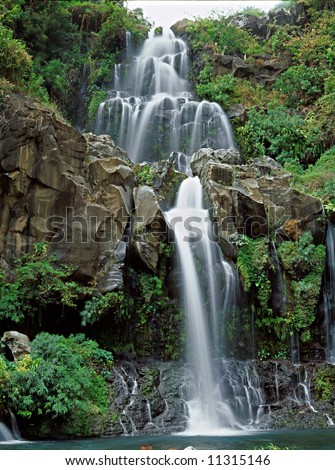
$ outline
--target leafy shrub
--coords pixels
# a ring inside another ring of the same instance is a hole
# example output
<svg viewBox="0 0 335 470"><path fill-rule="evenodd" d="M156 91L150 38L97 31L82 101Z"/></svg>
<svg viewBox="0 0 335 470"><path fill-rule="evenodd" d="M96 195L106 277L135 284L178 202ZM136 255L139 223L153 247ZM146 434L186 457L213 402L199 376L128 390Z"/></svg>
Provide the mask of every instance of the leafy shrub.
<svg viewBox="0 0 335 470"><path fill-rule="evenodd" d="M237 80L236 78L229 74L222 76L217 76L213 81L207 81L207 70L202 70L199 75L199 83L196 88L197 94L201 99L210 101L214 101L220 104L223 108L228 107L236 88Z"/></svg>
<svg viewBox="0 0 335 470"><path fill-rule="evenodd" d="M320 155L322 151L322 134L320 128L316 127L314 120L304 119L299 115L291 111L284 106L271 103L267 109L261 109L251 108L247 114L247 122L236 129L236 134L237 142L240 147L242 155L247 159L251 159L265 155L268 155L276 159L279 163L283 164L287 162L298 161L304 164L314 162Z"/></svg>
<svg viewBox="0 0 335 470"><path fill-rule="evenodd" d="M92 299L85 302L84 309L80 313L82 320L82 326L86 326L88 324L92 324L98 321L101 317L109 312L112 314L116 321L119 319L126 318L128 313L124 293L122 292L110 292L103 295L102 294L92 297Z"/></svg>
<svg viewBox="0 0 335 470"><path fill-rule="evenodd" d="M28 54L25 44L13 37L13 31L5 27L0 22L0 65L1 63L0 73L2 78L7 80L12 83L17 84L24 84L28 79L32 64L32 57Z"/></svg>
<svg viewBox="0 0 335 470"><path fill-rule="evenodd" d="M327 401L331 399L332 395L335 391L335 372L333 368L329 365L324 365L320 367L319 366L312 378L313 392L315 398L320 400Z"/></svg>
<svg viewBox="0 0 335 470"><path fill-rule="evenodd" d="M137 182L139 186L145 185L148 186L152 186L153 184L154 176L155 174L150 164L136 164L134 168L135 173L137 177Z"/></svg>
<svg viewBox="0 0 335 470"><path fill-rule="evenodd" d="M315 105L313 110L311 110L308 116L310 116L310 121L319 128L322 134L323 144L326 149L334 145L335 145L335 136L334 132L335 120L335 92L327 94L318 99Z"/></svg>
<svg viewBox="0 0 335 470"><path fill-rule="evenodd" d="M237 53L250 55L260 53L262 49L255 36L245 30L230 24L229 19L219 15L214 15L207 18L198 18L187 27L190 44L193 49L202 51L210 46L215 48L217 53L233 54Z"/></svg>
<svg viewBox="0 0 335 470"><path fill-rule="evenodd" d="M4 406L5 406L7 398L7 394L6 392L8 388L9 371L5 362L0 355L0 405L0 409Z"/></svg>
<svg viewBox="0 0 335 470"><path fill-rule="evenodd" d="M31 343L31 356L27 355L18 360L15 369L9 374L8 396L10 405L17 414L27 418L39 415L47 415L54 419L62 417L68 418L79 410L91 413L93 404L97 413L105 411L108 405L107 398L107 388L104 381L87 362L91 354L86 357L83 353L86 345L80 336L79 343L75 336L66 339L62 336L52 335L45 333L41 333ZM92 342L89 342L89 351L92 351ZM97 346L93 349L98 350Z"/></svg>
<svg viewBox="0 0 335 470"><path fill-rule="evenodd" d="M297 32L297 27L290 25L283 25L285 26L278 27L274 33L269 40L270 51L277 55L282 54L286 52L287 46L292 39L292 37L295 37Z"/></svg>
<svg viewBox="0 0 335 470"><path fill-rule="evenodd" d="M47 254L47 246L43 243L36 243L34 254L25 254L16 261L15 282L6 282L1 274L0 279L0 319L7 318L19 324L26 316L34 317L38 313L43 313L49 305L53 304L71 307L75 307L78 299L82 294L91 293L90 289L79 286L76 282L68 280L73 270L71 266L57 266L55 257Z"/></svg>
<svg viewBox="0 0 335 470"><path fill-rule="evenodd" d="M244 291L247 292L253 287L257 289L257 296L262 309L267 310L269 300L271 291L271 285L268 276L268 271L271 265L268 249L268 240L265 238L258 238L254 239L244 236L242 242L239 247L237 257L237 265L241 275Z"/></svg>
<svg viewBox="0 0 335 470"><path fill-rule="evenodd" d="M289 170L293 172L294 178L294 185L300 190L308 193L321 199L324 204L331 202L334 198L335 192L335 166L334 162L335 156L335 147L333 147L319 157L314 165L310 165L305 171L300 167L288 167Z"/></svg>
<svg viewBox="0 0 335 470"><path fill-rule="evenodd" d="M334 42L335 36L335 15L328 12L324 12L317 16L304 33L294 37L287 43L286 50L292 55L294 63L298 65L303 64L310 67L317 67L321 69L333 68L335 61L335 53L333 49L330 45Z"/></svg>
<svg viewBox="0 0 335 470"><path fill-rule="evenodd" d="M286 98L286 105L295 108L302 105L306 105L320 97L324 90L324 80L326 72L319 68L315 67L308 67L302 64L303 65L292 66L282 73L275 83L273 88L285 94Z"/></svg>
<svg viewBox="0 0 335 470"><path fill-rule="evenodd" d="M95 121L97 117L97 114L100 103L102 103L106 98L106 93L105 91L100 89L95 85L94 85L90 87L89 92L88 116L88 122L90 127L94 126Z"/></svg>

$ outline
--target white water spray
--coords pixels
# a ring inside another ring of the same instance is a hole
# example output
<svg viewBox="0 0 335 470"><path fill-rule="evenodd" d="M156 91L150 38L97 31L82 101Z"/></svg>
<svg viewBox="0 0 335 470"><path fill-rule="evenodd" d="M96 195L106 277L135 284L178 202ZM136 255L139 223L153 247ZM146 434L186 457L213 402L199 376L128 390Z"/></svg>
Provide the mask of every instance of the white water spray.
<svg viewBox="0 0 335 470"><path fill-rule="evenodd" d="M201 147L226 148L234 146L229 120L218 104L205 101L199 103L192 98L188 79L188 61L187 48L184 41L175 37L172 31L167 31L161 36L154 36L146 40L139 54L132 58L131 38L127 33L127 44L126 61L114 67L114 84L107 100L100 104L96 120L96 134L109 133L117 144L126 150L134 162L153 161L168 157L172 152L180 152L189 156Z"/></svg>

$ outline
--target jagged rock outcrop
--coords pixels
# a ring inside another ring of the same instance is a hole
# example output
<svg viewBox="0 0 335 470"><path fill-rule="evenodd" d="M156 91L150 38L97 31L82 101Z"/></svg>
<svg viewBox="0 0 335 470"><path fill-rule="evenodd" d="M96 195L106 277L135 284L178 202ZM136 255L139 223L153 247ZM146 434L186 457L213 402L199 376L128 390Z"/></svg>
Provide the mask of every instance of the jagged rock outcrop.
<svg viewBox="0 0 335 470"><path fill-rule="evenodd" d="M192 157L191 166L194 174L199 176L209 204L213 209L213 216L222 248L227 256L231 256L231 251L227 249L227 241L234 232L254 237L275 235L277 243L287 239L295 240L305 231L310 231L316 243L322 243L324 232L323 208L319 200L311 196L299 192L291 187L291 175L283 170L280 164L269 157L259 158L248 164L241 165L238 150L223 150L201 149Z"/></svg>
<svg viewBox="0 0 335 470"><path fill-rule="evenodd" d="M1 340L10 350L12 354L15 361L24 355L29 354L31 351L30 345L30 341L27 335L20 333L16 331L7 331L2 336Z"/></svg>
<svg viewBox="0 0 335 470"><path fill-rule="evenodd" d="M34 244L41 241L48 242L50 251L56 254L58 262L73 266L73 278L80 282L95 282L101 292L123 287L123 268L129 236L132 235L132 248L148 269L158 272L159 241L167 241L167 232L162 211L170 208L180 183L186 176L174 169L173 162L165 161L152 163L150 169L151 186L138 187L139 181L133 164L123 150L116 146L108 135L81 134L57 118L54 113L20 96L13 96L5 109L6 121L2 121L0 137L0 252L2 269L9 274L12 263L25 252L32 251ZM133 232L127 231L130 224Z"/></svg>
<svg viewBox="0 0 335 470"><path fill-rule="evenodd" d="M21 97L14 96L6 106L7 120L2 122L0 138L0 254L9 266L23 252L31 250L36 241L48 242L51 250L56 254L59 262L73 265L74 278L85 282L95 279L102 290L109 290L122 286L122 264L126 249L122 240L132 209L132 193L136 183L133 167L125 152L118 148L108 136L83 135L57 118L54 113Z"/></svg>
<svg viewBox="0 0 335 470"><path fill-rule="evenodd" d="M188 26L194 22L190 19L184 18L174 23L176 24L171 25L171 29L176 36L184 38L186 35L187 37L187 28L190 27Z"/></svg>
<svg viewBox="0 0 335 470"><path fill-rule="evenodd" d="M254 84L261 84L265 86L271 86L280 74L286 70L290 65L290 61L287 57L286 60L281 59L281 60L274 59L269 55L263 55L258 58L256 62L252 64L248 62L248 58L243 59L239 57L217 53L213 55L213 73L214 77L230 74L237 78L248 79Z"/></svg>
<svg viewBox="0 0 335 470"><path fill-rule="evenodd" d="M134 194L135 212L133 217L132 230L132 242L137 253L141 259L152 271L157 272L159 257L159 245L167 231L164 217L163 215L153 188L146 186L142 186L134 189Z"/></svg>
<svg viewBox="0 0 335 470"><path fill-rule="evenodd" d="M269 13L262 16L258 16L253 14L244 13L233 16L231 20L232 25L245 29L254 35L259 37L261 39L268 39L277 30L278 26L290 25L303 26L308 22L309 18L305 6L302 4L292 5L289 9L284 8L272 9Z"/></svg>

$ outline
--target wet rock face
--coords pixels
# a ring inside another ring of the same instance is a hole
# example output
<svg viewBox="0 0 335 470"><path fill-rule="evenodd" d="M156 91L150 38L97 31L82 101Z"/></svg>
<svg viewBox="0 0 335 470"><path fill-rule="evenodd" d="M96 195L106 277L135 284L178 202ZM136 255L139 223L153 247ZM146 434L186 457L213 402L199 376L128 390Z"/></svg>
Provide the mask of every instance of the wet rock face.
<svg viewBox="0 0 335 470"><path fill-rule="evenodd" d="M110 435L143 435L166 434L183 431L186 425L184 403L180 395L181 380L184 375L183 366L173 363L161 363L153 361L142 362L118 361L111 375L110 380L112 384L114 399L110 407L110 411L115 418L109 430Z"/></svg>
<svg viewBox="0 0 335 470"><path fill-rule="evenodd" d="M319 369L325 367L323 363L312 363L295 365L286 359L276 361L224 361L220 374L220 384L227 386L230 391L225 397L232 409L241 397L237 392L240 383L241 390L247 388L251 392L249 397L255 421L249 423L253 429L271 429L288 428L292 429L327 428L335 418L334 409L335 387L327 400L319 400L317 375ZM114 369L111 374L110 379L114 397L109 410L114 418L108 431L109 435L144 435L167 434L184 431L187 427L188 415L186 402L188 390L192 389L193 380L186 364L179 363L152 361L121 360L116 362ZM335 375L335 366L327 365L332 371Z"/></svg>
<svg viewBox="0 0 335 470"><path fill-rule="evenodd" d="M222 248L226 256L230 256L230 250L227 251L227 242L233 233L238 233L253 237L270 235L271 230L275 230L276 240L279 244L283 240L297 240L303 232L308 231L312 233L315 243L322 243L325 227L322 215L322 205L318 199L299 192L291 187L291 175L286 173L278 163L269 157L254 160L251 164L241 164L238 152L232 149L215 151L211 149L200 149L192 158L191 165L193 173L200 177L209 206L213 209L213 217Z"/></svg>
<svg viewBox="0 0 335 470"><path fill-rule="evenodd" d="M328 364L311 362L306 364L295 365L288 361L271 361L257 362L256 368L258 373L262 378L262 384L265 400L264 404L268 411L262 420L261 425L274 429L286 428L291 429L324 428L331 427L335 418L334 407L335 391L334 382L334 378L329 380L328 385L324 382L323 385L329 392L328 396L324 395L324 399L320 399L320 383L317 377L325 375L323 371L326 367L328 375L334 377L335 375L335 366Z"/></svg>
<svg viewBox="0 0 335 470"><path fill-rule="evenodd" d="M85 282L96 278L102 290L111 290L122 285L122 267L125 251L122 239L133 205L132 191L137 181L132 166L125 152L118 148L108 136L82 135L73 128L59 121L52 112L43 109L22 98L13 98L7 106L11 108L11 117L1 129L0 144L0 254L9 265L24 252L31 250L36 241L48 241L51 250L55 252L60 262L73 265L76 279Z"/></svg>

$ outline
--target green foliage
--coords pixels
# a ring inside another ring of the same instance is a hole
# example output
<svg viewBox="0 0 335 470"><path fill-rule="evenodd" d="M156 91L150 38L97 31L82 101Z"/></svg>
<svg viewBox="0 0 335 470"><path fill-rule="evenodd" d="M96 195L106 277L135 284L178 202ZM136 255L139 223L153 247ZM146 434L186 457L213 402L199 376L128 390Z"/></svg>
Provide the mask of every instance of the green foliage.
<svg viewBox="0 0 335 470"><path fill-rule="evenodd" d="M286 25L277 28L275 32L271 37L269 41L270 51L274 53L275 55L279 55L285 52L289 43L293 37L295 37L297 33L297 27L290 25Z"/></svg>
<svg viewBox="0 0 335 470"><path fill-rule="evenodd" d="M161 297L164 295L163 288L163 282L157 276L153 276L149 274L143 273L140 276L139 281L142 295L146 303L150 304L152 300L156 297Z"/></svg>
<svg viewBox="0 0 335 470"><path fill-rule="evenodd" d="M0 22L0 72L1 78L9 81L14 84L22 85L27 82L32 66L32 57L28 54L27 49L24 43L18 40L13 38L13 31L5 27Z"/></svg>
<svg viewBox="0 0 335 470"><path fill-rule="evenodd" d="M211 48L218 53L233 54L238 53L247 55L260 53L262 49L255 36L250 33L231 24L229 19L219 15L214 15L207 18L198 18L188 26L187 30L189 37L190 44L193 49L202 51Z"/></svg>
<svg viewBox="0 0 335 470"><path fill-rule="evenodd" d="M128 312L125 296L123 292L109 292L104 295L100 294L85 302L84 309L80 313L82 320L82 326L86 326L88 324L92 325L94 323L100 320L102 316L107 314L110 312L116 320L121 319L127 318Z"/></svg>
<svg viewBox="0 0 335 470"><path fill-rule="evenodd" d="M305 5L311 11L315 13L319 13L321 9L322 10L333 10L335 6L335 1L333 0L298 0L298 3L301 3Z"/></svg>
<svg viewBox="0 0 335 470"><path fill-rule="evenodd" d="M322 278L326 256L325 245L314 246L310 232L305 232L296 242L288 241L282 243L278 248L277 253L284 270L284 281L287 300L286 313L285 321L290 331L294 330L300 332L302 341L310 341L310 326L314 323L316 309L320 293Z"/></svg>
<svg viewBox="0 0 335 470"><path fill-rule="evenodd" d="M1 274L0 279L0 290L1 294L0 303L0 319L7 318L19 324L25 317L30 316L34 318L36 314L45 312L49 305L58 305L70 307L76 307L76 303L80 296L84 294L90 293L90 289L79 286L76 282L69 280L69 276L73 272L73 268L69 266L59 266L55 265L56 257L47 254L47 246L43 243L36 243L34 254L25 254L16 261L15 278L15 282L6 282Z"/></svg>
<svg viewBox="0 0 335 470"><path fill-rule="evenodd" d="M335 137L334 133L335 121L335 92L331 91L333 92L327 93L327 92L321 97L317 100L313 108L309 111L308 116L310 118L310 122L315 126L319 128L322 134L323 144L326 149L335 145ZM333 75L326 85L329 91L331 88L334 78Z"/></svg>
<svg viewBox="0 0 335 470"><path fill-rule="evenodd" d="M52 59L45 64L43 72L43 76L45 85L52 95L59 95L63 92L67 85L66 68L66 64L62 62L60 58L55 58L57 59Z"/></svg>
<svg viewBox="0 0 335 470"><path fill-rule="evenodd" d="M262 10L256 7L250 6L246 6L239 12L235 15L241 15L239 14L246 15L250 15L255 16L259 18L265 15L265 12Z"/></svg>
<svg viewBox="0 0 335 470"><path fill-rule="evenodd" d="M155 175L153 170L152 169L151 165L146 163L147 164L139 164L135 165L134 170L135 173L137 177L137 182L139 186L145 185L148 186L152 186L153 184L154 177Z"/></svg>
<svg viewBox="0 0 335 470"><path fill-rule="evenodd" d="M26 0L14 0L16 1L8 0L4 0L0 5L0 22L1 22L8 27L11 27L18 19L22 14L22 7Z"/></svg>
<svg viewBox="0 0 335 470"><path fill-rule="evenodd" d="M292 172L294 179L294 186L299 190L319 198L324 204L326 211L332 213L335 200L334 196L335 192L335 147L333 147L321 155L314 165L309 165L305 171L301 166L293 165L287 166L287 169Z"/></svg>
<svg viewBox="0 0 335 470"><path fill-rule="evenodd" d="M136 305L136 312L138 316L141 325L146 325L150 319L152 315L157 313L161 311L169 301L168 297L166 297L163 291L163 282L157 276L145 273L141 273L139 277L139 283L141 295L141 300L143 300Z"/></svg>
<svg viewBox="0 0 335 470"><path fill-rule="evenodd" d="M228 107L230 102L232 101L232 96L235 92L237 83L237 79L230 74L222 76L216 76L214 80L208 82L208 72L207 66L199 73L199 83L196 88L197 93L199 97L203 100L214 101L220 104L224 108Z"/></svg>
<svg viewBox="0 0 335 470"><path fill-rule="evenodd" d="M248 118L246 123L236 129L236 138L242 154L247 159L253 159L264 155L268 155L276 159L279 163L283 164L287 162L298 161L304 164L315 161L320 155L322 151L322 134L320 129L315 126L315 122L304 118L285 107L285 106L272 103L265 109L259 109L253 108L248 111L247 116Z"/></svg>
<svg viewBox="0 0 335 470"><path fill-rule="evenodd" d="M335 34L335 17L334 12L322 12L315 17L310 25L303 34L300 34L292 38L287 44L286 49L291 55L295 64L304 64L311 67L318 67L320 70L325 69L330 69L334 66L335 60L335 53L332 47L329 46L334 42Z"/></svg>
<svg viewBox="0 0 335 470"><path fill-rule="evenodd" d="M6 363L2 358L0 355L0 409L6 405L7 398L7 394L6 392L8 388L9 372Z"/></svg>
<svg viewBox="0 0 335 470"><path fill-rule="evenodd" d="M318 367L315 373L312 378L313 394L315 398L324 401L329 401L332 397L335 392L335 372L334 368L329 365L322 365L324 366Z"/></svg>
<svg viewBox="0 0 335 470"><path fill-rule="evenodd" d="M178 359L181 353L183 338L181 325L182 315L181 309L176 301L169 298L164 291L163 281L155 275L143 272L138 275L138 285L139 291L134 299L134 303L131 307L131 317L136 321L137 329L137 334L134 340L135 345L143 356L152 354L153 341L157 350L162 350L164 359Z"/></svg>
<svg viewBox="0 0 335 470"><path fill-rule="evenodd" d="M275 83L273 88L283 93L286 97L286 105L293 108L308 104L315 100L322 95L324 88L325 71L316 67L309 67L303 64L295 66L289 67L286 71L282 73Z"/></svg>
<svg viewBox="0 0 335 470"><path fill-rule="evenodd" d="M237 265L240 272L244 290L245 292L249 292L252 287L256 288L257 292L257 296L261 309L267 311L268 303L271 292L271 285L267 273L271 266L268 250L268 240L265 238L258 238L254 239L244 236L243 241L244 243L239 247L237 257Z"/></svg>
<svg viewBox="0 0 335 470"><path fill-rule="evenodd" d="M90 126L93 126L96 118L99 105L106 99L106 91L102 90L95 85L90 87L89 94L88 115L88 121Z"/></svg>
<svg viewBox="0 0 335 470"><path fill-rule="evenodd" d="M95 371L89 362L99 348L92 341L88 343L81 337L72 336L68 338L41 332L31 343L32 352L17 361L15 369L9 374L8 397L10 405L17 414L27 418L35 417L39 415L48 416L53 419L62 418L69 419L79 411L91 413L94 408L95 414L106 411L108 406L107 397L107 388L103 379ZM89 349L83 354L87 344Z"/></svg>
<svg viewBox="0 0 335 470"><path fill-rule="evenodd" d="M264 347L262 347L258 349L257 354L258 359L262 361L268 360L270 356L270 352Z"/></svg>
<svg viewBox="0 0 335 470"><path fill-rule="evenodd" d="M131 31L134 45L140 45L147 36L149 26L140 9L128 10L121 1L76 1L44 0L40 2L20 0L13 1L7 0L0 5L0 77L20 86L20 90L47 104L53 100L66 115L76 114L74 95L78 93L84 63L91 65L89 86L99 86L110 81L110 71L120 53L125 47L125 31ZM96 109L96 94L89 92L90 124L94 121L93 113Z"/></svg>
<svg viewBox="0 0 335 470"><path fill-rule="evenodd" d="M279 246L277 251L284 269L290 275L292 279L300 279L312 270L316 261L319 261L319 256L315 256L317 251L323 249L323 246L316 247L313 243L312 233L306 231L299 239L297 242L289 241L284 242Z"/></svg>

